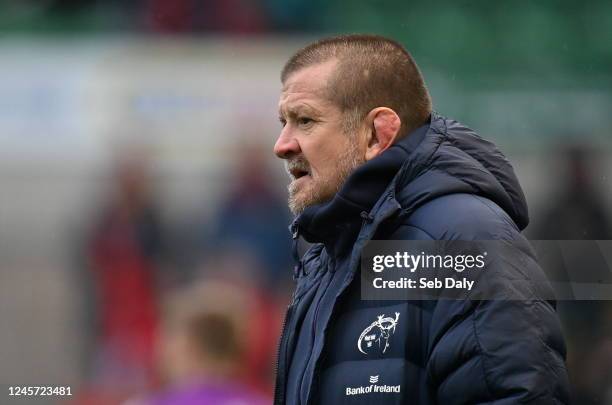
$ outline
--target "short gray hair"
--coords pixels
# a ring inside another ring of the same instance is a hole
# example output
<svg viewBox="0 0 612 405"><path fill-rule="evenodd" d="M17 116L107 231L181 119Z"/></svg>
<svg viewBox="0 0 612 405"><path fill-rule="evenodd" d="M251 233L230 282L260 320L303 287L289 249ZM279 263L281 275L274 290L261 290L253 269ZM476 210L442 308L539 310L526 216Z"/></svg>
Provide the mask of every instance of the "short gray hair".
<svg viewBox="0 0 612 405"><path fill-rule="evenodd" d="M409 52L396 41L378 35L345 35L322 39L306 46L294 54L286 63L281 74L282 84L293 73L303 68L328 61L334 58L338 60L338 65L327 86L327 98L340 108L345 117L344 128L347 133L356 131L368 112L377 107L389 107L397 113L402 123L400 137L425 123L432 111L431 98L419 69Z"/></svg>

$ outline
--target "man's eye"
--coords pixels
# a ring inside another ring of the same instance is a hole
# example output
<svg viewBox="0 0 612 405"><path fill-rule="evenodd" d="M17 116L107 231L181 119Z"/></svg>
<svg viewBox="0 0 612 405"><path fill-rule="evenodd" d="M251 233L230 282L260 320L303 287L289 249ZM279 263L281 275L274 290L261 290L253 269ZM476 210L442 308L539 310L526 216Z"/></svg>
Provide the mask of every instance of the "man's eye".
<svg viewBox="0 0 612 405"><path fill-rule="evenodd" d="M286 120L284 118L280 118L279 116L279 122L280 122L282 127L285 127L286 125Z"/></svg>
<svg viewBox="0 0 612 405"><path fill-rule="evenodd" d="M315 121L313 121L313 119L306 117L301 117L297 119L298 125L308 125Z"/></svg>

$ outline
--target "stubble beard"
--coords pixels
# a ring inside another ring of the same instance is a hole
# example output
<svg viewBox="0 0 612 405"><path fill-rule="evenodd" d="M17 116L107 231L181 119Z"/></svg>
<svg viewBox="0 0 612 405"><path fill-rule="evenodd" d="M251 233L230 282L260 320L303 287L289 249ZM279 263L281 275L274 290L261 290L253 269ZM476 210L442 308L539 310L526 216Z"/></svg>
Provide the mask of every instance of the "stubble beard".
<svg viewBox="0 0 612 405"><path fill-rule="evenodd" d="M366 160L359 156L357 146L350 142L350 146L337 160L334 171L326 175L310 179L306 185L299 186L295 180L290 183L288 187L289 196L288 203L290 211L296 216L300 214L308 207L330 201L335 196L351 173ZM287 170L293 165L303 168L307 168L309 166L306 160L301 156L285 162Z"/></svg>

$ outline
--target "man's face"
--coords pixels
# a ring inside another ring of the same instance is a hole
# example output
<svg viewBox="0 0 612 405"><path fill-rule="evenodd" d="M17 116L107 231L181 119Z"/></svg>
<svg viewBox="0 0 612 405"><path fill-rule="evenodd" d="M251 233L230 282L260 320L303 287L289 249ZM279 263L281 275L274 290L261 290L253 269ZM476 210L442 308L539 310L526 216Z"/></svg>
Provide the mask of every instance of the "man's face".
<svg viewBox="0 0 612 405"><path fill-rule="evenodd" d="M279 116L283 128L274 147L275 154L285 160L286 168L292 180L289 186L289 207L296 216L309 206L331 200L340 188L348 176L364 159L356 134L345 134L343 130L343 115L340 109L326 98L326 87L328 79L335 69L337 63L333 60L304 68L291 74L284 83L279 102Z"/></svg>

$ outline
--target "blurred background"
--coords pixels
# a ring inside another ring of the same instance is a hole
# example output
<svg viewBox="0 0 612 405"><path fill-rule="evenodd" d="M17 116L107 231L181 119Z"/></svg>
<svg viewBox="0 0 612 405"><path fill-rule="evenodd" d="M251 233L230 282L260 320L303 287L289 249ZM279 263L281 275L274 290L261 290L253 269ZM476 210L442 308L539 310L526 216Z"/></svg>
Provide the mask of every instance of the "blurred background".
<svg viewBox="0 0 612 405"><path fill-rule="evenodd" d="M529 201L532 221L526 233L531 239L612 239L612 2L601 0L582 2L548 0L516 2L465 1L319 0L0 0L0 382L3 388L0 403L9 403L8 385L55 385L72 387L71 404L197 403L237 392L246 403L269 403L273 383L275 350L283 316L292 289L289 224L291 219L285 204L286 174L271 150L279 129L276 110L281 66L297 48L323 35L354 32L386 34L402 42L420 64L433 97L435 109L464 123L496 142L512 161ZM612 301L559 302L569 350L568 362L575 404L612 404Z"/></svg>

